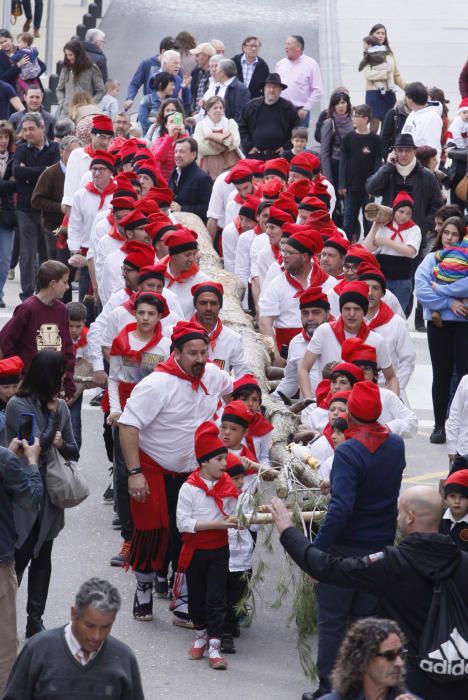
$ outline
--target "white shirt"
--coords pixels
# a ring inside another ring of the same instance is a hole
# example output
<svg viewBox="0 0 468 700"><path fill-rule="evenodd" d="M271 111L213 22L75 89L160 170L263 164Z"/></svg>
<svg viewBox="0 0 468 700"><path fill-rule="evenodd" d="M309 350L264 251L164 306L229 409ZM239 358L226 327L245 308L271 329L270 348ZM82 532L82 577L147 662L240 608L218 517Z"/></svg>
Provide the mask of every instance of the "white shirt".
<svg viewBox="0 0 468 700"><path fill-rule="evenodd" d="M274 317L274 326L278 328L301 328L302 324L299 304L299 300L296 295L300 291L290 284L285 275L281 274L274 278L268 285L263 285L259 300L259 316L264 317ZM329 277L321 287L325 291L333 286L336 281L334 277ZM312 268L307 278L307 286L309 286L313 270Z"/></svg>
<svg viewBox="0 0 468 700"><path fill-rule="evenodd" d="M305 339L302 332L294 336L289 345L288 351L287 362L284 372L284 376L271 396L276 399L281 399L279 392L290 398L295 397L299 390L297 375L298 366L303 357L308 345L309 341ZM321 380L321 376L316 362L310 371L310 379L313 393L314 395L318 384Z"/></svg>
<svg viewBox="0 0 468 700"><path fill-rule="evenodd" d="M408 133L412 135L416 147L421 146L429 146L437 150L437 159L440 160L441 150L441 136L443 124L441 116L442 112L442 106L438 101L436 104L427 106L421 109L409 113L402 130L402 133Z"/></svg>
<svg viewBox="0 0 468 700"><path fill-rule="evenodd" d="M394 433L404 438L410 438L416 435L418 427L418 420L415 413L409 409L395 393L384 387L379 386L379 390L382 406L382 412L378 419L379 423L385 425ZM308 430L322 432L328 421L328 410L314 406L309 406L302 413L302 419L306 423Z"/></svg>
<svg viewBox="0 0 468 700"><path fill-rule="evenodd" d="M119 306L128 300L129 296L125 289L123 288L113 293L94 322L91 325L87 337L90 361L93 365L94 372L103 370L104 366L102 352L102 339L107 323L107 321L113 309Z"/></svg>
<svg viewBox="0 0 468 700"><path fill-rule="evenodd" d="M401 231L399 236L397 235L393 240L398 243L403 243L414 248L414 254L410 257L414 258L418 254L421 243L421 231L419 226L415 225L410 228ZM403 257L399 252L389 246L381 245L374 251L374 255L381 254ZM383 238L390 239L395 233L385 225L378 230L378 236ZM403 239L403 241L400 240L400 235Z"/></svg>
<svg viewBox="0 0 468 700"><path fill-rule="evenodd" d="M121 242L119 248L108 255L105 259L101 270L100 283L98 280L98 293L103 307L107 304L112 294L122 288L124 283L122 275L122 267L126 254L122 249L123 242Z"/></svg>
<svg viewBox="0 0 468 700"><path fill-rule="evenodd" d="M73 657L83 666L84 666L91 662L98 654L102 648L102 643L96 651L90 652L84 652L81 647L80 644L72 632L71 623L68 623L65 627L64 631L66 643Z"/></svg>
<svg viewBox="0 0 468 700"><path fill-rule="evenodd" d="M200 386L195 391L190 382L162 372L154 372L142 380L133 391L118 423L133 426L139 430L139 447L165 469L178 473L190 472L197 466L194 451L194 432L201 423L212 418L222 397L233 392L232 380L228 374L212 363L207 363L202 380L209 394Z"/></svg>
<svg viewBox="0 0 468 700"><path fill-rule="evenodd" d="M103 270L105 262L108 256L120 249L123 244L123 241L110 236L107 232L100 239L97 244L93 258L94 262L95 273L99 291L103 280ZM122 279L120 271L120 277Z"/></svg>
<svg viewBox="0 0 468 700"><path fill-rule="evenodd" d="M85 151L84 148L76 148L71 153L67 165L64 184L64 191L62 200L62 204L69 206L72 206L75 193L80 189L80 182L83 174L90 170L91 158Z"/></svg>
<svg viewBox="0 0 468 700"><path fill-rule="evenodd" d="M87 255L87 259L95 258L97 246L101 238L103 237L111 230L112 226L108 219L110 211L109 209L99 210L94 219L90 235L89 249Z"/></svg>
<svg viewBox="0 0 468 700"><path fill-rule="evenodd" d="M235 200L237 194L237 190L235 187L234 190L229 194L225 209L224 225L226 225L233 221L238 214L242 205Z"/></svg>
<svg viewBox="0 0 468 700"><path fill-rule="evenodd" d="M262 250L266 247L271 247L269 241L268 235L266 233L262 233L255 237L250 250L251 263L250 264L250 276L249 281L256 277L259 277L258 260L260 254Z"/></svg>
<svg viewBox="0 0 468 700"><path fill-rule="evenodd" d="M89 248L91 232L95 217L99 210L100 200L100 196L82 188L76 192L73 201L68 224L68 246L71 251L78 250L82 247ZM103 208L107 208L112 198L112 194L110 192L105 198Z"/></svg>
<svg viewBox="0 0 468 700"><path fill-rule="evenodd" d="M319 365L321 371L325 365L332 361L341 362L341 345L338 340L329 323L324 323L316 329L312 338L308 345L307 350L319 356L316 361ZM376 349L378 367L385 369L391 366L391 361L385 341L377 332L370 331L365 343L372 346ZM345 338L355 337L355 335L344 331Z"/></svg>
<svg viewBox="0 0 468 700"><path fill-rule="evenodd" d="M118 387L119 382L128 382L136 384L153 371L158 364L165 361L170 356L170 340L164 336L157 344L150 347L142 354L142 359L141 364L137 364L124 357L116 355L111 355L108 382L108 388L110 407L111 413L117 412L121 412L121 410ZM136 332L134 331L128 334L130 348L134 350L139 350L145 346L148 342L137 337Z"/></svg>
<svg viewBox="0 0 468 700"><path fill-rule="evenodd" d="M249 529L245 528L240 530L232 529L228 529L229 555L229 572L240 572L252 569L252 557L254 549L254 542Z"/></svg>
<svg viewBox="0 0 468 700"><path fill-rule="evenodd" d="M166 278L165 286L176 295L181 307L184 319L188 320L193 316L194 312L193 297L190 289L195 285L210 280L209 276L202 271L198 270L196 274L181 282L173 282L171 285ZM168 271L171 272L170 263L169 261Z"/></svg>
<svg viewBox="0 0 468 700"><path fill-rule="evenodd" d="M458 386L451 404L449 415L446 425L447 453L463 455L468 454L468 375L465 375L461 380Z"/></svg>
<svg viewBox="0 0 468 700"><path fill-rule="evenodd" d="M214 498L208 495L201 489L189 483L184 483L179 491L176 515L177 521L177 527L180 533L186 532L191 533L196 533L195 528L197 521L209 521L220 520L225 517L216 503ZM223 510L226 515L235 515L237 506L237 498L228 497L223 499ZM209 489L213 488L217 482L206 479L201 477Z"/></svg>
<svg viewBox="0 0 468 700"><path fill-rule="evenodd" d="M250 275L250 270L251 260L250 251L253 243L257 235L252 228L242 233L238 238L239 238L236 250L234 268L234 274L241 280L245 287L245 292L242 301L242 305L244 309L248 309L248 287Z"/></svg>
<svg viewBox="0 0 468 700"><path fill-rule="evenodd" d="M334 451L327 438L323 435L320 437L307 444L307 448L311 456L319 461L321 465L329 459L329 458L334 456ZM318 472L321 479L329 480L330 472L328 469L322 470L319 466ZM327 464L331 467L330 463Z"/></svg>
<svg viewBox="0 0 468 700"><path fill-rule="evenodd" d="M270 244L267 238L267 244L261 247L255 260L252 264L252 278L256 277L258 278L261 290L263 288L268 271L273 263L276 261Z"/></svg>
<svg viewBox="0 0 468 700"><path fill-rule="evenodd" d="M385 340L392 364L400 384L400 390L405 388L414 371L416 360L416 351L410 336L406 322L398 316L394 315L389 322L375 328L375 331ZM368 318L363 319L368 324Z"/></svg>
<svg viewBox="0 0 468 700"><path fill-rule="evenodd" d="M406 317L396 296L388 289L382 299L391 309L393 312L406 321ZM340 313L339 302L339 294L333 289L326 292L330 306L330 311L333 316L338 317Z"/></svg>
<svg viewBox="0 0 468 700"><path fill-rule="evenodd" d="M212 190L207 212L207 218L211 218L216 220L219 227L224 229L225 221L225 212L228 199L230 194L235 191L235 186L231 183L225 183L226 172L223 172L215 179Z"/></svg>
<svg viewBox="0 0 468 700"><path fill-rule="evenodd" d="M209 358L221 368L228 372L232 371L236 379L250 372L250 368L245 354L241 335L223 324L222 331L216 340L214 350L210 343L209 354Z"/></svg>
<svg viewBox="0 0 468 700"><path fill-rule="evenodd" d="M454 526L458 524L459 523L468 523L468 514L457 520L454 518L449 508L447 508L443 515L443 520L449 520L451 523L450 530L452 530Z"/></svg>
<svg viewBox="0 0 468 700"><path fill-rule="evenodd" d="M235 269L236 251L241 235L238 231L233 221L232 221L224 227L222 234L222 245L224 269L229 272L234 273Z"/></svg>
<svg viewBox="0 0 468 700"><path fill-rule="evenodd" d="M215 95L220 97L224 99L227 87L235 80L236 76L233 76L233 77L227 80L223 83L216 86L215 91ZM219 91L218 89L219 86Z"/></svg>

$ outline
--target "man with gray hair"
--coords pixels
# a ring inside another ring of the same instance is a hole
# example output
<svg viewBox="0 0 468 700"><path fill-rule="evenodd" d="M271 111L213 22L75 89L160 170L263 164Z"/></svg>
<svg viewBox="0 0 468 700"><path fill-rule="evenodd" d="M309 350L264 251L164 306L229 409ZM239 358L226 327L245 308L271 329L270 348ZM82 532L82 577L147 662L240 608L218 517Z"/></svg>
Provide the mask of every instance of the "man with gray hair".
<svg viewBox="0 0 468 700"><path fill-rule="evenodd" d="M238 122L243 108L250 99L250 93L246 86L237 78L237 67L234 61L230 59L224 58L219 62L215 75L215 78L218 84L215 90L215 94L223 99L225 104L225 116L229 119L231 118Z"/></svg>
<svg viewBox="0 0 468 700"><path fill-rule="evenodd" d="M20 297L22 301L34 294L36 281L35 267L37 253L41 263L48 259L46 243L41 223L41 213L32 207L31 200L34 188L41 174L47 167L57 163L60 159L59 144L53 141L49 142L46 136L44 120L40 114L27 112L23 118L22 129L24 142L18 145L14 154L13 167L13 173L17 186L17 219L20 242L20 260L21 286L22 290Z"/></svg>
<svg viewBox="0 0 468 700"><path fill-rule="evenodd" d="M43 632L29 639L19 655L10 673L3 700L37 700L52 697L56 700L68 700L72 697L99 700L106 697L122 700L145 700L137 661L132 649L109 634L121 605L121 598L117 589L108 581L93 577L81 585L71 609L71 621L64 626Z"/></svg>
<svg viewBox="0 0 468 700"><path fill-rule="evenodd" d="M108 80L108 76L107 59L103 51L106 37L104 33L100 29L92 28L86 32L84 41L83 42L83 46L90 60L98 66L101 72L104 83Z"/></svg>

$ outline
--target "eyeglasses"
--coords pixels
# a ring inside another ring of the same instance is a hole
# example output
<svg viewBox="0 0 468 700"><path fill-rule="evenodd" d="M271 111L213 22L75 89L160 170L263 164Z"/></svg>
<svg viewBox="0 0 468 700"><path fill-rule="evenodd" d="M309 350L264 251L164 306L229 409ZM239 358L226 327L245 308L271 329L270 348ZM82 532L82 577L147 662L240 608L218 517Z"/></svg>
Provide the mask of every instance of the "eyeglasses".
<svg viewBox="0 0 468 700"><path fill-rule="evenodd" d="M407 657L408 649L402 647L396 650L387 650L382 652L378 652L374 655L385 658L389 662L394 662L399 656L403 661Z"/></svg>
<svg viewBox="0 0 468 700"><path fill-rule="evenodd" d="M283 250L282 253L283 257L289 257L293 255L301 255L302 253L294 251L295 252L290 252Z"/></svg>
<svg viewBox="0 0 468 700"><path fill-rule="evenodd" d="M259 44L244 44L244 48L258 48L260 47Z"/></svg>
<svg viewBox="0 0 468 700"><path fill-rule="evenodd" d="M357 267L357 266L350 264L344 264L343 266L343 270L349 272L356 272L358 268Z"/></svg>

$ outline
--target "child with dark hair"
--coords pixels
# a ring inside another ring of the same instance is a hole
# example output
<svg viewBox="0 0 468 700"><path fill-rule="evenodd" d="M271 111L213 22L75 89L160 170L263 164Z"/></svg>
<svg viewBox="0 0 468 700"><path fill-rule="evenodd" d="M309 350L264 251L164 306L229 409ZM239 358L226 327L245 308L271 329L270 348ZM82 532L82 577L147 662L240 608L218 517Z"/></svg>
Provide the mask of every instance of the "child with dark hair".
<svg viewBox="0 0 468 700"><path fill-rule="evenodd" d="M447 508L442 517L439 529L441 533L449 535L458 547L464 551L468 552L468 469L461 469L451 474L445 482L443 487L445 503Z"/></svg>

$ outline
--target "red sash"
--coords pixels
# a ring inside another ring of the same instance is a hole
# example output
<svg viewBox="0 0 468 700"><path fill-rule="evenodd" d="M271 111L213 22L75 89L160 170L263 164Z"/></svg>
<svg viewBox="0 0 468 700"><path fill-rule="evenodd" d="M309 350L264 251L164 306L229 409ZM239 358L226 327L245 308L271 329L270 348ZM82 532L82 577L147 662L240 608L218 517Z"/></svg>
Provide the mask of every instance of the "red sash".
<svg viewBox="0 0 468 700"><path fill-rule="evenodd" d="M161 324L159 321L156 325L154 333L148 342L139 350L135 350L131 348L129 340L129 334L137 329L137 323L131 323L125 326L113 340L110 352L110 356L118 356L127 357L134 362L141 364L143 354L150 348L158 344L162 337L162 329Z"/></svg>
<svg viewBox="0 0 468 700"><path fill-rule="evenodd" d="M334 322L330 324L331 327L340 345L342 345L345 339L344 323L341 314L338 319ZM364 343L370 333L370 329L363 321L357 334L356 333L356 337L361 338Z"/></svg>
<svg viewBox="0 0 468 700"><path fill-rule="evenodd" d="M181 272L178 276L174 277L169 270L169 264L167 264L165 272L165 276L168 281L166 286L169 287L175 283L182 283L196 275L199 270L198 266L194 263L189 270Z"/></svg>
<svg viewBox="0 0 468 700"><path fill-rule="evenodd" d="M202 381L202 379L204 372L198 377L194 377L184 372L175 360L172 354L166 362L158 364L154 371L157 372L161 372L175 376L182 380L190 382L193 390L197 391L200 386L207 395L210 394Z"/></svg>
<svg viewBox="0 0 468 700"><path fill-rule="evenodd" d="M113 181L111 181L104 190L100 190L96 188L93 182L89 182L84 188L89 192L98 195L100 198L100 202L98 210L101 210L104 204L105 200L108 195L113 193L115 185Z"/></svg>
<svg viewBox="0 0 468 700"><path fill-rule="evenodd" d="M347 439L355 439L366 447L371 453L375 453L376 451L385 441L390 433L389 429L385 426L375 422L373 423L358 425L353 425L346 430L344 434Z"/></svg>
<svg viewBox="0 0 468 700"><path fill-rule="evenodd" d="M413 220L409 220L409 221L401 225L396 227L393 225L393 221L386 226L393 232L389 239L393 241L397 236L398 236L403 244L405 241L401 233L401 232L411 228L416 225Z"/></svg>
<svg viewBox="0 0 468 700"><path fill-rule="evenodd" d="M302 330L302 328L284 328L275 328L275 337L278 350L281 350L281 346L285 345L288 347L293 337L300 333Z"/></svg>
<svg viewBox="0 0 468 700"><path fill-rule="evenodd" d="M223 330L223 326L222 321L218 318L217 322L213 330L209 334L210 347L213 352L217 344L216 343L217 339ZM200 323L197 317L196 313L192 316L191 321L196 321L194 322Z"/></svg>
<svg viewBox="0 0 468 700"><path fill-rule="evenodd" d="M391 309L385 302L381 302L379 306L379 310L375 317L367 324L368 330L373 330L378 327L387 323L392 319L395 314Z"/></svg>

